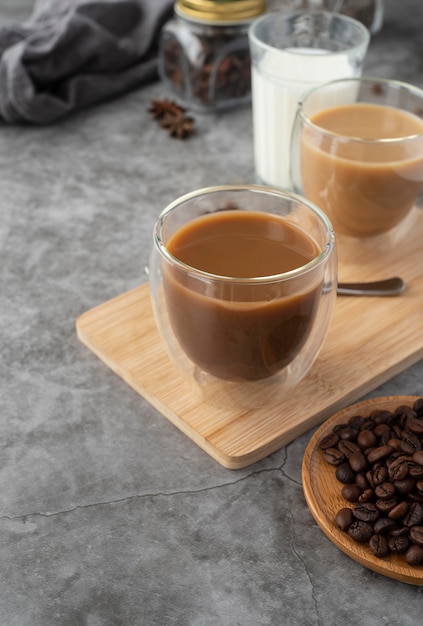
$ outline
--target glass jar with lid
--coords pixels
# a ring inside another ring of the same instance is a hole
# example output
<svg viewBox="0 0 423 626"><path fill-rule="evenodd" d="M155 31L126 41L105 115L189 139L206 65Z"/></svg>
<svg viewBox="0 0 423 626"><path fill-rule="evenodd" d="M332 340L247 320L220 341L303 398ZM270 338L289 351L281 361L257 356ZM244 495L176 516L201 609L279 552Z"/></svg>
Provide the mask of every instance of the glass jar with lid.
<svg viewBox="0 0 423 626"><path fill-rule="evenodd" d="M161 33L159 45L159 75L172 93L192 109L205 112L211 112L248 104L251 100L251 67L248 36L248 29L253 19L267 10L267 0L177 0L174 6L174 18L165 24Z"/></svg>

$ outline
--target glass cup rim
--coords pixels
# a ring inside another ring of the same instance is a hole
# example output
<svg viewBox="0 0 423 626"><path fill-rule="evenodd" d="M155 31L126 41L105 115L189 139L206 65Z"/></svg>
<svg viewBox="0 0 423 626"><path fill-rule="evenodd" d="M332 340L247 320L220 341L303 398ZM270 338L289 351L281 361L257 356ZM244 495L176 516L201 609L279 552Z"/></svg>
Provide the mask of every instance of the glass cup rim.
<svg viewBox="0 0 423 626"><path fill-rule="evenodd" d="M332 252L335 245L335 236L333 227L327 215L315 204L297 193L277 188L259 185L247 184L243 185L217 185L194 190L179 197L166 206L159 215L154 225L153 232L153 239L155 247L166 261L186 274L215 282L230 283L238 285L260 285L291 280L304 275L325 262ZM277 274L253 277L235 277L211 273L194 267L181 261L169 251L161 236L161 230L165 220L169 216L183 204L197 197L226 191L250 191L292 200L305 206L315 214L325 226L327 237L326 243L319 254L310 261L298 268Z"/></svg>
<svg viewBox="0 0 423 626"><path fill-rule="evenodd" d="M257 46L265 50L270 51L278 50L288 55L298 56L298 52L295 52L295 48L277 48L264 41L256 34L258 27L265 22L273 22L277 19L285 20L299 18L303 16L309 16L315 18L318 16L323 16L339 22L348 23L363 35L362 41L353 46L347 47L341 50L333 51L327 51L324 57L335 57L339 55L352 54L368 46L370 39L370 31L359 21L347 15L321 10L306 11L308 12L300 11L289 13L280 13L275 16L275 12L266 13L261 16L254 19L248 30L249 40ZM308 53L302 49L301 56L306 57L311 55L316 56L313 52Z"/></svg>
<svg viewBox="0 0 423 626"><path fill-rule="evenodd" d="M399 137L385 138L369 138L343 134L328 130L314 123L304 112L303 107L308 98L317 92L333 85L352 83L362 83L378 85L382 85L386 87L391 87L402 88L414 93L420 97L423 105L423 89L407 82L394 79L366 76L346 77L332 80L316 85L304 92L298 101L297 110L299 116L306 125L321 135L338 140L344 140L350 142L358 142L363 144L376 145L386 145L404 143L416 140L423 139L423 132Z"/></svg>

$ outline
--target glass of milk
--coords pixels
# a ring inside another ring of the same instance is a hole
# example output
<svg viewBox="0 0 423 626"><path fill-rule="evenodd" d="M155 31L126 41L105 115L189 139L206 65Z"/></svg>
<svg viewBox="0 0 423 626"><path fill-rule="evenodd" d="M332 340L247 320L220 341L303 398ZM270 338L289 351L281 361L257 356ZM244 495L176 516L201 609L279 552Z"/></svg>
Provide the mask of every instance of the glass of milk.
<svg viewBox="0 0 423 626"><path fill-rule="evenodd" d="M257 183L291 189L290 168L290 145L292 128L298 101L303 93L318 84L340 78L360 76L370 37L368 29L358 21L347 16L324 11L289 13L275 11L267 13L253 22L249 30L249 41L252 64L252 96L254 155Z"/></svg>

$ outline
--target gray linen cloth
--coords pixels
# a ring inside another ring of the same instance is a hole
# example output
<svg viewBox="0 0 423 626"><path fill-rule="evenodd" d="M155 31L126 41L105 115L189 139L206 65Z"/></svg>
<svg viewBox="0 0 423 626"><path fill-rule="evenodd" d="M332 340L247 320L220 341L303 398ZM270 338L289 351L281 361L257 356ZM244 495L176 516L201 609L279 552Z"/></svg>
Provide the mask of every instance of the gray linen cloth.
<svg viewBox="0 0 423 626"><path fill-rule="evenodd" d="M172 14L174 0L37 0L30 18L22 24L8 24L0 26L0 118L9 123L29 122L36 124L46 124L59 120L72 112L125 93L157 78L157 43L161 27Z"/></svg>

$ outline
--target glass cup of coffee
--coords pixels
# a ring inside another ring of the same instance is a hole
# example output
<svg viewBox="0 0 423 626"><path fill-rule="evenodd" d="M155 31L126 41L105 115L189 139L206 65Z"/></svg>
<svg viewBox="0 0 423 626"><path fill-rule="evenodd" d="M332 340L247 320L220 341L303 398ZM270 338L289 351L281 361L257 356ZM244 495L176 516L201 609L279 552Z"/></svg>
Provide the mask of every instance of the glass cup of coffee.
<svg viewBox="0 0 423 626"><path fill-rule="evenodd" d="M403 237L410 225L410 215L418 202L423 186L423 90L409 84L392 80L363 77L337 80L325 83L307 92L299 101L291 142L291 176L294 189L315 203L327 214L333 225L337 236L340 259L344 251L344 241L352 238L363 243L367 240L369 248L384 241L386 249Z"/></svg>
<svg viewBox="0 0 423 626"><path fill-rule="evenodd" d="M175 200L159 216L154 227L149 272L151 298L157 327L171 359L194 391L201 393L202 400L225 407L255 408L278 403L306 374L315 360L327 334L336 298L337 267L336 248L332 226L325 214L311 202L291 192L253 185L237 186L230 185L200 189Z"/></svg>

